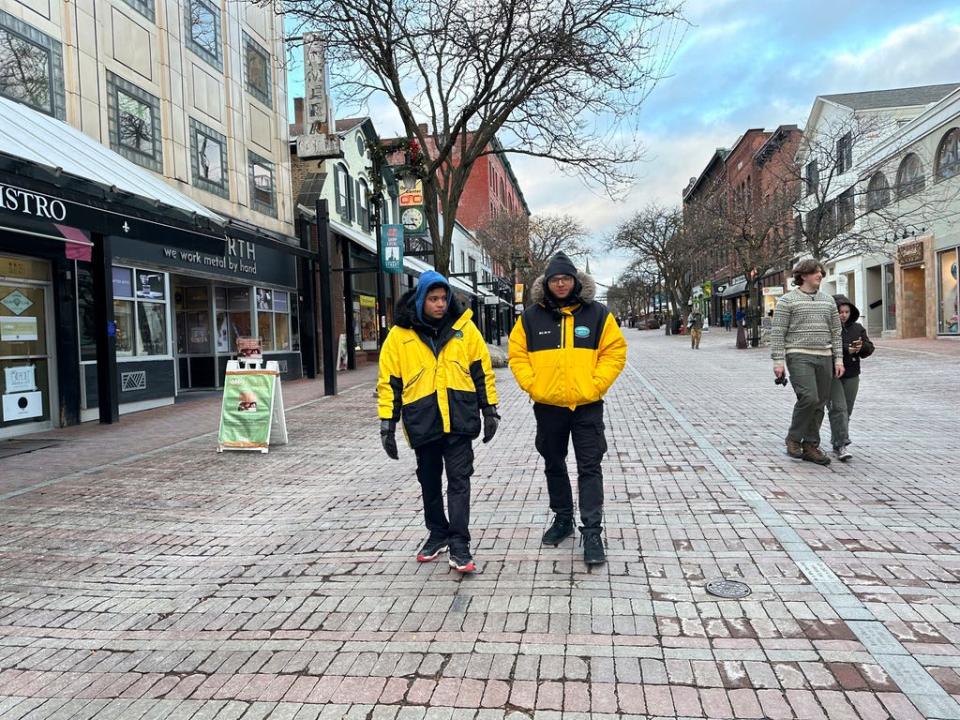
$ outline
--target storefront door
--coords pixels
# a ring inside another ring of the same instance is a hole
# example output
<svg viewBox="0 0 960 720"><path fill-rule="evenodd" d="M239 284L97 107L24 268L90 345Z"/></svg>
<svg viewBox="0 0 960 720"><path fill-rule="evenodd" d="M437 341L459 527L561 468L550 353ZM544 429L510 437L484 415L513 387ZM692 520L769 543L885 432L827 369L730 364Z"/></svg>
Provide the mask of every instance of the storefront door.
<svg viewBox="0 0 960 720"><path fill-rule="evenodd" d="M51 332L51 285L44 280L49 277L49 266L45 261L0 256L0 392L2 411L0 418L0 438L52 428L51 418L57 417L55 385L55 345Z"/></svg>

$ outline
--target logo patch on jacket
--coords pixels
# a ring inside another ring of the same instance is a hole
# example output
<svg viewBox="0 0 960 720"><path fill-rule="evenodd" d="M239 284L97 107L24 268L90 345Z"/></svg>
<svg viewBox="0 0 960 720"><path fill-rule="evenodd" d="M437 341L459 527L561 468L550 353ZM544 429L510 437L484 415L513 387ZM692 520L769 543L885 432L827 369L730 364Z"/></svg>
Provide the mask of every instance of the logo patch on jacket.
<svg viewBox="0 0 960 720"><path fill-rule="evenodd" d="M590 329L585 326L578 326L574 328L574 332L575 336L581 338L587 338L590 334Z"/></svg>
<svg viewBox="0 0 960 720"><path fill-rule="evenodd" d="M463 339L463 334L462 330L456 330L454 333L454 337L459 339Z"/></svg>

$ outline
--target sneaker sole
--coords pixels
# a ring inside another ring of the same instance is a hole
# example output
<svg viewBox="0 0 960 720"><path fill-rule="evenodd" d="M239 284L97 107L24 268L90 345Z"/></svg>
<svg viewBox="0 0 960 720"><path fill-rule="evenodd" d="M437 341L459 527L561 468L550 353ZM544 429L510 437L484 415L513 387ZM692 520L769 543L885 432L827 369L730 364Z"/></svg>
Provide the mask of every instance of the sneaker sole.
<svg viewBox="0 0 960 720"><path fill-rule="evenodd" d="M428 556L427 555L419 554L417 555L416 560L421 563L429 562L435 559L441 554L447 552L448 548L447 546L444 546L439 549L433 554Z"/></svg>
<svg viewBox="0 0 960 720"><path fill-rule="evenodd" d="M475 572L477 568L474 562L472 561L463 566L457 565L454 561L450 560L449 563L450 567L462 574L467 574Z"/></svg>

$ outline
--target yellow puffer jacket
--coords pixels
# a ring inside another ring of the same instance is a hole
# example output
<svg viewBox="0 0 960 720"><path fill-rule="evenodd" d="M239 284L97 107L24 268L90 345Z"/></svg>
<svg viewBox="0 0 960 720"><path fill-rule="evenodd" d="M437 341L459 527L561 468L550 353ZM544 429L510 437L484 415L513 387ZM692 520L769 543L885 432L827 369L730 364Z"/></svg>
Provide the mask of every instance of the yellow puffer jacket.
<svg viewBox="0 0 960 720"><path fill-rule="evenodd" d="M380 352L378 386L378 418L397 421L402 418L405 434L411 447L416 448L440 438L445 434L459 434L477 437L481 430L480 409L498 403L493 370L488 349L480 332L471 320L472 310L462 310L454 297L448 309L448 316L454 319L436 330L417 321L411 303L415 290L410 290L398 302L394 326L389 332Z"/></svg>
<svg viewBox="0 0 960 720"><path fill-rule="evenodd" d="M525 310L511 332L509 343L509 365L519 385L535 402L573 409L602 399L624 367L626 359L626 342L615 319L605 306L592 300L595 295L595 283L589 275L581 273L579 279L582 287L579 294L582 304L557 309L545 307L543 295L543 278L538 278L530 288L534 303Z"/></svg>

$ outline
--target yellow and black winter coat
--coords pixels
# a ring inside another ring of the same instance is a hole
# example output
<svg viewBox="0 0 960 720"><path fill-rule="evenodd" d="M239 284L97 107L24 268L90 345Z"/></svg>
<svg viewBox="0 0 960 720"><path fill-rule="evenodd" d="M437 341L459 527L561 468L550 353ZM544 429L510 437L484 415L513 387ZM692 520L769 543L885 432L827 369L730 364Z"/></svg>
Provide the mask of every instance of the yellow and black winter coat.
<svg viewBox="0 0 960 720"><path fill-rule="evenodd" d="M546 298L543 277L538 278L531 287L532 305L526 308L511 332L509 343L509 365L519 385L535 402L573 409L602 399L624 367L626 358L626 342L614 317L604 305L594 301L596 284L589 275L581 273L578 278L578 303L558 308Z"/></svg>
<svg viewBox="0 0 960 720"><path fill-rule="evenodd" d="M402 296L397 305L395 325L389 332L380 352L378 386L378 418L397 421L402 418L405 434L411 447L416 448L440 438L445 434L457 434L477 437L481 430L481 409L497 403L494 375L488 349L480 332L471 320L473 311L461 307L454 296L451 300L444 321L436 328L419 321L414 306L415 290L410 290Z"/></svg>

